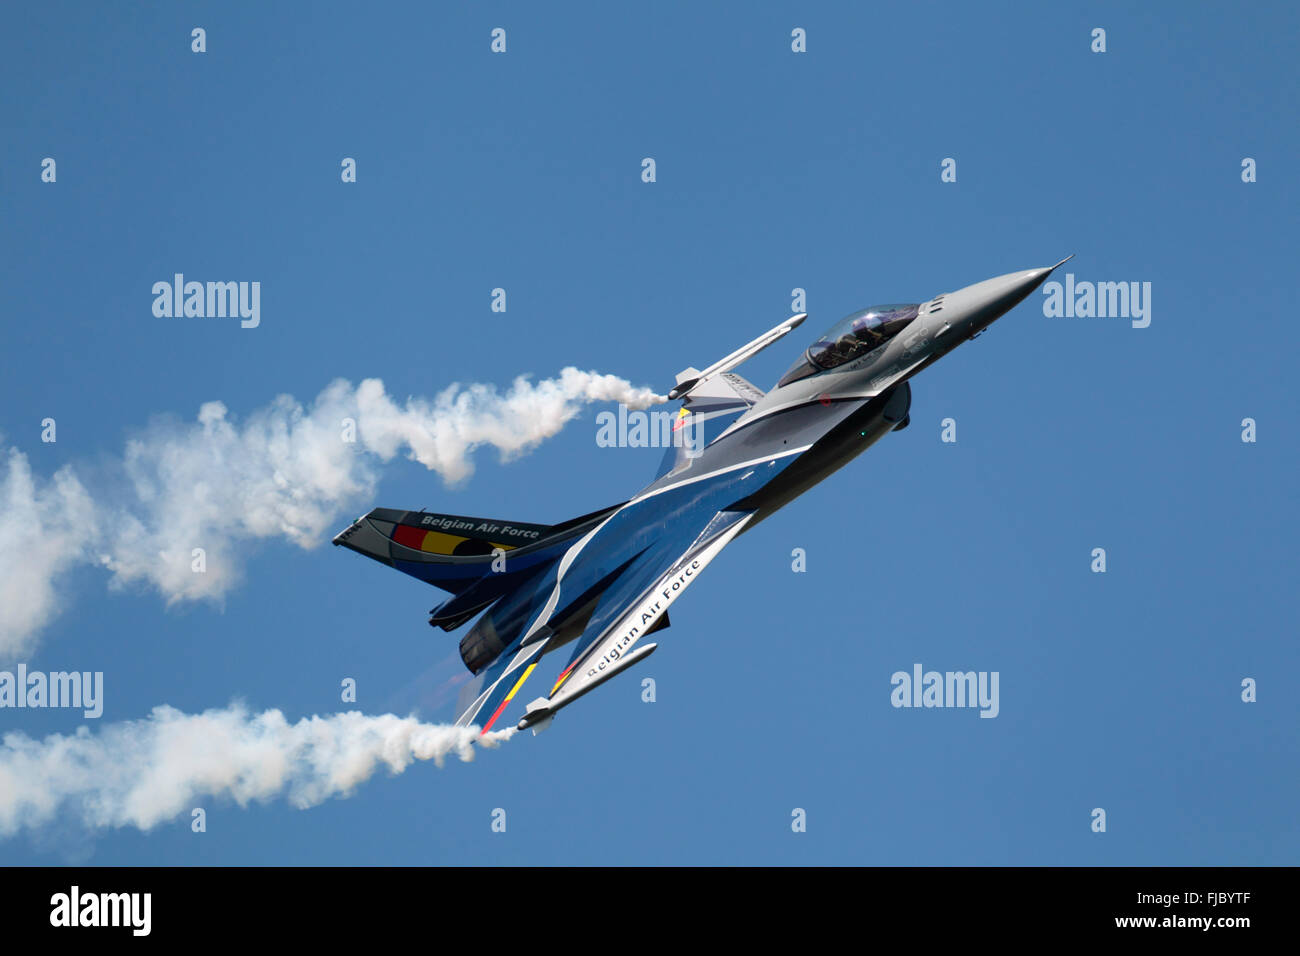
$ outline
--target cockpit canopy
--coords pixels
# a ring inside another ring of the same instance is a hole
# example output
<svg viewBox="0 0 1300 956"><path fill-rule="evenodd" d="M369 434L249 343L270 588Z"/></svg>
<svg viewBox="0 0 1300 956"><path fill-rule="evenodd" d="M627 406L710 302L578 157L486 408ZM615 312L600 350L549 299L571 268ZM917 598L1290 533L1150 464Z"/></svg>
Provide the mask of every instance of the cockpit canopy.
<svg viewBox="0 0 1300 956"><path fill-rule="evenodd" d="M895 336L919 314L919 304L888 304L874 306L852 313L838 322L808 348L807 359L819 369L831 369L864 355Z"/></svg>

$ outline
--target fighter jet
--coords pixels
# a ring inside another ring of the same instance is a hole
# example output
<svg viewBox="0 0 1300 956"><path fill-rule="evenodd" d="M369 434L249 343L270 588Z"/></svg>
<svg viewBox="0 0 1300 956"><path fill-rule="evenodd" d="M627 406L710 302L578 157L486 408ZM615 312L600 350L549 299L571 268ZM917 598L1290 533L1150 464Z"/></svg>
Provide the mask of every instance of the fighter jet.
<svg viewBox="0 0 1300 956"><path fill-rule="evenodd" d="M702 371L690 367L679 374L667 398L681 401L663 463L651 484L626 501L553 525L376 508L337 535L332 541L449 592L452 596L430 611L429 624L450 632L483 614L460 642L460 655L473 677L461 691L456 724L491 730L546 654L570 649L548 693L530 702L516 727L544 730L557 712L647 657L658 645L645 639L669 626L669 608L727 544L836 471L887 434L908 427L911 378L1025 300L1058 265L1001 275L919 303L878 305L852 312L811 343L766 394L731 370L802 325L807 314L797 314Z"/></svg>

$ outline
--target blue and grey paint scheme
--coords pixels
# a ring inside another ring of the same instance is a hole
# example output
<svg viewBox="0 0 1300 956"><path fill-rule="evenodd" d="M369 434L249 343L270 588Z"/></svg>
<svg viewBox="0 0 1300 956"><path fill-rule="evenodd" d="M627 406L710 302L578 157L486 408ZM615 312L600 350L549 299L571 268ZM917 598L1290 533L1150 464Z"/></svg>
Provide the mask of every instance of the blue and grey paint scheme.
<svg viewBox="0 0 1300 956"><path fill-rule="evenodd" d="M691 367L680 373L668 399L681 401L678 423L706 437L697 447L670 447L654 480L630 499L555 525L383 509L368 512L335 537L334 541L453 594L430 612L429 624L451 631L480 616L460 642L461 657L474 676L461 693L456 724L491 730L543 656L573 645L550 693L529 703L517 727L541 730L562 708L647 656L657 645L641 639L669 626L668 608L727 544L886 436L909 425L910 379L1024 300L1067 258L1054 266L1006 274L919 302L876 306L851 313L806 347L772 390L764 393L732 370L800 326L807 315L794 316L702 371Z"/></svg>

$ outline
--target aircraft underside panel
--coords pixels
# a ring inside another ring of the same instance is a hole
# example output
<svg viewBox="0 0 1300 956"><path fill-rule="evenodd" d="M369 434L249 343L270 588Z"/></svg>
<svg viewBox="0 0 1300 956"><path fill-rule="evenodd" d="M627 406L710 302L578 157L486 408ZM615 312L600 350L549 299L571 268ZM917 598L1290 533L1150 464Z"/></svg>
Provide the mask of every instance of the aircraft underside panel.
<svg viewBox="0 0 1300 956"><path fill-rule="evenodd" d="M574 673L584 673L580 665L616 625L686 556L703 553L712 543L729 541L751 515L730 511L727 506L780 471L793 456L733 469L632 502L614 515L581 546L580 554L565 557L573 563L565 576L557 575L545 607L551 609L510 640L503 640L500 655L463 691L457 723L466 726L477 720L493 720L513 685L505 686L520 675L518 660L536 661L523 653L534 646L528 633L543 624L552 633L565 627L563 619L551 616L557 608L570 606L630 553L635 556L602 593L574 648L569 667L562 672L556 688ZM655 621L658 610L665 610L706 561L691 567L689 562L681 571L683 579L670 586L661 608L653 608L633 639L640 637ZM529 599L534 607L543 596L534 592Z"/></svg>

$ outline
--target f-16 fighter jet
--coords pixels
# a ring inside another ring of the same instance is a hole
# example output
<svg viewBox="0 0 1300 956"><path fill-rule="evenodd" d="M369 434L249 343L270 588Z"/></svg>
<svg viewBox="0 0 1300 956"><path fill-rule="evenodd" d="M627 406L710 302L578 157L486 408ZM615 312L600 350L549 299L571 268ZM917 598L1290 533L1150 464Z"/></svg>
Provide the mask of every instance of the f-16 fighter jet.
<svg viewBox="0 0 1300 956"><path fill-rule="evenodd" d="M849 462L889 432L908 427L911 378L1006 313L1040 286L1058 265L1003 275L915 304L877 305L851 313L813 341L767 394L731 370L804 323L806 314L795 315L708 368L681 371L667 398L681 401L670 446L654 481L622 503L553 525L378 508L335 536L335 542L452 593L431 611L430 624L451 632L485 611L460 642L461 658L474 677L461 691L456 724L492 729L544 656L567 648L568 656L547 694L529 703L517 726L540 731L562 709L651 654L658 645L645 639L669 626L669 608L728 543Z"/></svg>

